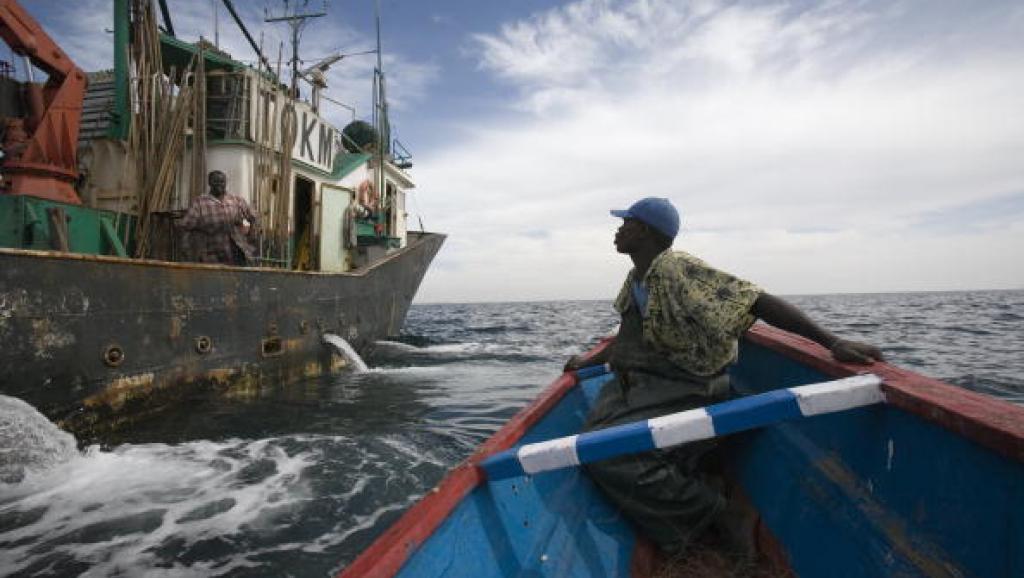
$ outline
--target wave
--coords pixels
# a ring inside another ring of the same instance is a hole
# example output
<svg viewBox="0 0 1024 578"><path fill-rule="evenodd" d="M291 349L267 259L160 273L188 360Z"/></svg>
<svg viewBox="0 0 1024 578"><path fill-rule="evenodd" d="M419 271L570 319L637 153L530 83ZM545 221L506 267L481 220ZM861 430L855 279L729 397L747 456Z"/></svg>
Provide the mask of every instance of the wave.
<svg viewBox="0 0 1024 578"><path fill-rule="evenodd" d="M5 491L6 497L0 511L0 546L0 565L10 571L30 573L36 565L48 562L39 553L88 564L91 574L104 575L149 567L158 561L154 552L173 538L183 548L207 540L276 525L281 517L306 502L313 493L301 473L318 459L314 451L290 453L275 439L257 441L195 442L178 445L154 444L126 445L107 452L96 446L43 475L33 476ZM34 518L24 518L25 512L34 512Z"/></svg>
<svg viewBox="0 0 1024 578"><path fill-rule="evenodd" d="M396 344L408 345L415 347L423 347L443 342L440 339L433 337L423 335L407 334L403 334L388 340L380 341L377 343Z"/></svg>
<svg viewBox="0 0 1024 578"><path fill-rule="evenodd" d="M401 510L445 472L454 459L437 453L437 436L394 434L379 437L297 435L259 440L198 441L180 444L128 444L107 452L95 446L40 477L28 478L0 496L0 565L6 572L29 574L61 569L58 573L96 575L221 574L256 568L285 568L281 560L338 547L363 530L375 526L380 517ZM321 559L325 572L340 559L336 552Z"/></svg>
<svg viewBox="0 0 1024 578"><path fill-rule="evenodd" d="M384 374L382 375L394 374L443 373L449 370L442 365L434 365L432 366L406 366L394 367L380 366L371 368L365 373L372 374Z"/></svg>
<svg viewBox="0 0 1024 578"><path fill-rule="evenodd" d="M390 349L398 351L418 351L422 349L422 346L406 343L401 341L385 340L380 340L375 343L375 350L385 349L384 350Z"/></svg>

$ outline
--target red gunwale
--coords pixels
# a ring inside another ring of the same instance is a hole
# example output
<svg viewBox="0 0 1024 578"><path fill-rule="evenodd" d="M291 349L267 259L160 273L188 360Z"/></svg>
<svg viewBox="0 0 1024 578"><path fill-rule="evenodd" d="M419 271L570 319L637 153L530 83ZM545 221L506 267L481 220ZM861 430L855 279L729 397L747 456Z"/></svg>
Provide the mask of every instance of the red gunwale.
<svg viewBox="0 0 1024 578"><path fill-rule="evenodd" d="M831 376L842 377L869 372L881 376L888 403L929 420L1014 460L1024 461L1024 409L1008 402L967 390L881 362L865 365L846 364L834 360L828 351L815 343L784 331L759 323L746 333L746 340L782 354ZM450 472L438 485L412 507L351 564L338 574L338 578L392 578L413 552L434 532L466 495L486 479L477 464L489 455L510 448L577 384L572 374L563 374L533 401L477 449L475 453ZM638 540L633 568L634 574L647 574L652 566L653 550L647 541ZM586 354L590 357L607 347L610 340L605 340Z"/></svg>
<svg viewBox="0 0 1024 578"><path fill-rule="evenodd" d="M511 448L535 424L551 410L578 382L573 374L565 373L555 380L530 404L518 413L496 433L479 447L476 452L455 468L433 489L408 510L399 520L348 566L338 574L338 578L391 578L397 573L408 558L435 530L464 498L486 478L477 464L489 455ZM605 348L610 340L605 340L585 354L589 359Z"/></svg>
<svg viewBox="0 0 1024 578"><path fill-rule="evenodd" d="M1013 460L1024 461L1024 408L1003 400L962 388L881 362L865 365L846 364L834 360L827 350L815 343L779 329L759 323L748 331L746 339L812 367L830 376L840 377L871 372L883 379L882 388L889 404L922 417Z"/></svg>

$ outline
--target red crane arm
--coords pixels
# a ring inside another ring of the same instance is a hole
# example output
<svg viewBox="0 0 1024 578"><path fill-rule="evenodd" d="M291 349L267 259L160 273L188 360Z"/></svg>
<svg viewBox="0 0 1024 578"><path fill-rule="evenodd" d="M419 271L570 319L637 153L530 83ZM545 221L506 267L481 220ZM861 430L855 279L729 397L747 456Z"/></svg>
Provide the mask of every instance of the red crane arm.
<svg viewBox="0 0 1024 578"><path fill-rule="evenodd" d="M73 204L82 204L72 186L77 177L77 142L86 83L86 76L50 37L33 17L15 0L0 0L0 36L16 54L27 57L34 66L47 73L49 77L44 88L28 83L27 88L29 115L27 119L8 119L3 142L4 153L2 190L7 193L33 196Z"/></svg>

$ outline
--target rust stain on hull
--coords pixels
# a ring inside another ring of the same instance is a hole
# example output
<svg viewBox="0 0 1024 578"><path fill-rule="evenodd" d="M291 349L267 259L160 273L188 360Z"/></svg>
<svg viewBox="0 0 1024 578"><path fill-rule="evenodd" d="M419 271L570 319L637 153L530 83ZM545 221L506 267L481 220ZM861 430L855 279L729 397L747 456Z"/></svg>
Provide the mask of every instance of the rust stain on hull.
<svg viewBox="0 0 1024 578"><path fill-rule="evenodd" d="M172 377L159 378L152 372L117 377L104 385L99 392L85 398L80 409L57 424L75 435L82 444L109 440L123 429L140 420L150 418L197 394L213 395L232 400L245 401L259 398L268 387L289 387L298 382L326 375L336 375L348 369L350 364L342 357L332 353L319 360L281 365L275 368L264 368L255 363L197 371L193 368L184 368ZM299 340L285 340L285 348L296 347Z"/></svg>
<svg viewBox="0 0 1024 578"><path fill-rule="evenodd" d="M155 377L152 372L142 374L120 377L107 384L100 393L90 396L84 400L84 405L89 408L106 407L115 412L120 410L131 400L152 395Z"/></svg>

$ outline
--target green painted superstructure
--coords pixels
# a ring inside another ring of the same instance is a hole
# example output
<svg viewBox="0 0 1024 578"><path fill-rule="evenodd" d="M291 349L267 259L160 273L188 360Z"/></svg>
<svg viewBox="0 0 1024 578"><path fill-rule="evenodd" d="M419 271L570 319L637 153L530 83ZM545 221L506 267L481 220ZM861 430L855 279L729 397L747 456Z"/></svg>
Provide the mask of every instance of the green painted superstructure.
<svg viewBox="0 0 1024 578"><path fill-rule="evenodd" d="M134 228L134 217L128 215L24 196L0 195L0 247L40 250L58 250L57 233L49 215L50 210L62 210L67 222L67 252L82 254L126 256L125 240L131 241L127 236Z"/></svg>

